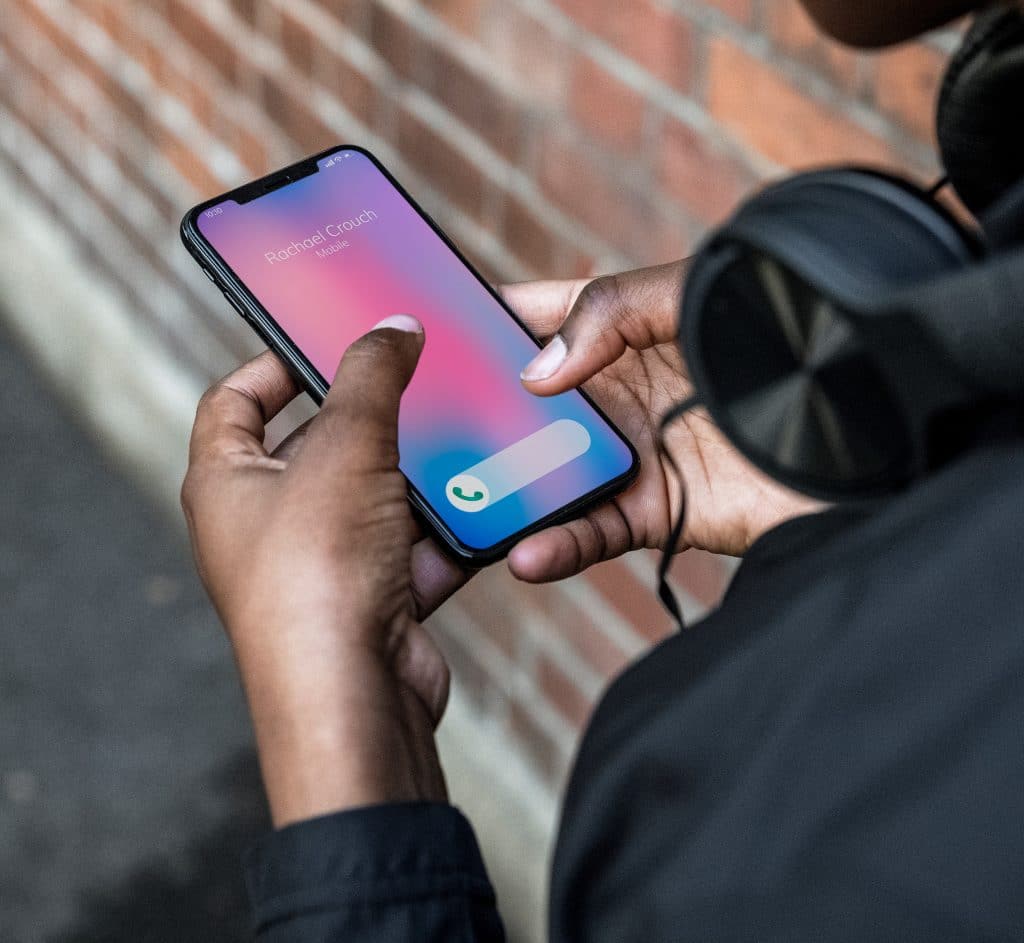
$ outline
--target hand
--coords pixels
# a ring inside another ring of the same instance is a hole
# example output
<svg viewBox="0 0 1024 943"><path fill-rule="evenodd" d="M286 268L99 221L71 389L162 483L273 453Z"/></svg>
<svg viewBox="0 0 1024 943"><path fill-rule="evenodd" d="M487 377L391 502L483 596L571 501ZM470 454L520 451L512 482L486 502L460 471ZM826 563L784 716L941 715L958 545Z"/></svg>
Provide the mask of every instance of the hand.
<svg viewBox="0 0 1024 943"><path fill-rule="evenodd" d="M664 547L680 506L680 489L657 445L658 423L670 407L690 397L694 391L676 343L677 321L687 263L679 262L589 280L536 282L506 286L501 293L535 334L550 341L523 374L524 387L540 396L554 395L582 385L635 445L642 460L639 478L627 491L583 517L524 539L510 554L509 566L515 576L530 583L561 579L633 549ZM686 524L677 551L693 547L741 556L762 533L787 519L819 509L821 504L774 483L743 458L728 442L703 409L693 409L670 426L665 441L678 465L686 487Z"/></svg>
<svg viewBox="0 0 1024 943"><path fill-rule="evenodd" d="M181 495L199 572L232 642L250 705L272 815L277 826L347 807L387 801L445 798L445 787L432 736L446 704L449 676L443 658L419 622L469 577L420 534L407 500L406 483L398 468L397 423L400 397L412 375L425 339L418 321L396 315L350 346L319 414L271 455L263 447L265 424L299 392L276 356L265 352L210 389L200 403L191 440L190 464Z"/></svg>

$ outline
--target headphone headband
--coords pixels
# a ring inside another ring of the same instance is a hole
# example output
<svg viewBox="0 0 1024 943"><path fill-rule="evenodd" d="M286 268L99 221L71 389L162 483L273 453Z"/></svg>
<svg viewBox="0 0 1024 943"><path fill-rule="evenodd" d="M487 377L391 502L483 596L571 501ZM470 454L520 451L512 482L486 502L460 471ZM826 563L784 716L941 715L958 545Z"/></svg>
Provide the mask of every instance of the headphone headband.
<svg viewBox="0 0 1024 943"><path fill-rule="evenodd" d="M947 173L963 203L976 214L983 213L1024 176L1024 126L1019 117L1020 103L1024 94L1024 10L1016 3L1001 3L978 15L950 63L940 93L937 111L937 137Z"/></svg>

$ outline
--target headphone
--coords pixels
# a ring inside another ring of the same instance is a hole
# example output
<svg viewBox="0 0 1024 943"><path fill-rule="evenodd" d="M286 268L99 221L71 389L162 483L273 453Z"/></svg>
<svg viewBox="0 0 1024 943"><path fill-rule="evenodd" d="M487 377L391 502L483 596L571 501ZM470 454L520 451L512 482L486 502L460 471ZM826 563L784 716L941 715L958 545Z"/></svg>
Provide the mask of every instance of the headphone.
<svg viewBox="0 0 1024 943"><path fill-rule="evenodd" d="M733 444L758 467L791 488L829 500L872 498L895 492L946 464L982 439L1024 434L1024 123L1018 113L1024 98L1024 13L1004 3L978 16L949 67L938 102L938 139L947 178L930 191L890 174L854 167L807 172L770 187L746 203L700 247L689 272L681 309L679 340L699 401ZM962 223L935 198L947 179L979 225Z"/></svg>

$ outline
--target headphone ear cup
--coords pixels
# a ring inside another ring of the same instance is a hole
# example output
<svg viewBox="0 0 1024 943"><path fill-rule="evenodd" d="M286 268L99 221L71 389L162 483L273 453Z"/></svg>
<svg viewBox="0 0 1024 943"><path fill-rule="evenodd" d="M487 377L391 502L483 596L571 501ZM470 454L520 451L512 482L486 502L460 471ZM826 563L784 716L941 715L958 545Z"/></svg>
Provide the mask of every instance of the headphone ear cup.
<svg viewBox="0 0 1024 943"><path fill-rule="evenodd" d="M901 320L876 316L891 297L969 267L977 251L969 233L921 191L899 180L868 171L845 169L799 175L756 196L705 244L692 262L682 302L679 343L699 398L723 433L746 457L772 477L800 491L830 500L886 494L904 485L919 472L918 374L934 364L915 346L916 334L903 329ZM945 393L944 373L938 383Z"/></svg>
<svg viewBox="0 0 1024 943"><path fill-rule="evenodd" d="M980 215L1024 176L1024 124L1019 117L1020 104L1024 93L1024 14L1018 6L1004 4L978 16L950 64L940 93L937 116L937 135L945 169L961 200L976 215Z"/></svg>

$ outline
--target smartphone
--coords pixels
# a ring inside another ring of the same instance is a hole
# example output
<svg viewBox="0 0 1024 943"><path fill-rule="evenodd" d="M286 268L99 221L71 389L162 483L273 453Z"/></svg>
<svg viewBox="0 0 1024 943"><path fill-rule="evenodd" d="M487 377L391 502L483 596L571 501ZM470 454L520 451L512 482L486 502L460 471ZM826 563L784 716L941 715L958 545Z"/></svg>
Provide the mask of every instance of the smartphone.
<svg viewBox="0 0 1024 943"><path fill-rule="evenodd" d="M630 484L640 466L635 448L583 392L573 391L548 398L534 396L521 387L520 370L537 353L538 342L446 236L371 153L356 146L339 146L206 202L187 212L180 231L186 247L239 313L288 366L317 404L323 401L346 347L388 314L411 313L424 324L426 341L416 373L403 398L399 423L400 468L409 482L410 500L441 541L464 563L481 566L498 559L527 534L578 515Z"/></svg>

